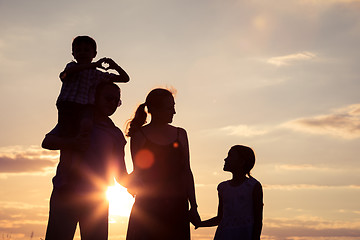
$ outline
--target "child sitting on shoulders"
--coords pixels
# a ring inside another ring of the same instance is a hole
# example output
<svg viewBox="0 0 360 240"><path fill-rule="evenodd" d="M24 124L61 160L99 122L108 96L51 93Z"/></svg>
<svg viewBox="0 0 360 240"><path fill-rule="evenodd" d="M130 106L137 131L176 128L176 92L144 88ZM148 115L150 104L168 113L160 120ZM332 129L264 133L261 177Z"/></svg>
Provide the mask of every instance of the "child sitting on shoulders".
<svg viewBox="0 0 360 240"><path fill-rule="evenodd" d="M60 73L60 78L62 82L61 90L56 103L58 111L58 123L59 135L62 137L72 137L83 134L87 134L92 129L92 119L95 90L98 84L104 81L117 82L121 82L125 83L129 81L129 76L123 69L110 58L102 58L94 63L93 60L96 56L97 52L95 40L88 36L77 36L72 43L72 54L75 60L67 64L63 72ZM117 74L105 72L110 69L116 70ZM106 71L101 71L96 68L105 70Z"/></svg>

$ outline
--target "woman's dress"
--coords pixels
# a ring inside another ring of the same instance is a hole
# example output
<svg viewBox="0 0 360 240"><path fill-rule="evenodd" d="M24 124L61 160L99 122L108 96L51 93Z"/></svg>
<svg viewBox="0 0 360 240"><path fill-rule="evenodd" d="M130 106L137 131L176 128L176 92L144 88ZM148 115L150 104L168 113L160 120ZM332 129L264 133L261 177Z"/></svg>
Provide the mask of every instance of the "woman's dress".
<svg viewBox="0 0 360 240"><path fill-rule="evenodd" d="M144 135L146 140L145 144L137 153L133 160L135 165L134 175L143 182L139 186L139 187L131 213L129 221L127 236L127 240L190 240L190 229L188 213L188 201L185 182L186 176L186 167L184 154L181 146L178 140L179 136L179 128L177 138L173 143L166 145L157 144L151 141Z"/></svg>

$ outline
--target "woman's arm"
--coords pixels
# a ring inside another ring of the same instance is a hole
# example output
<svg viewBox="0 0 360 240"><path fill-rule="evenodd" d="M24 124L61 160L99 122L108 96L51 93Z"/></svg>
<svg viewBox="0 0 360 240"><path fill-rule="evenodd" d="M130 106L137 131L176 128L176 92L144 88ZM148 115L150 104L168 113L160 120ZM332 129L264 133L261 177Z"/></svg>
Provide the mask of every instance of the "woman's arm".
<svg viewBox="0 0 360 240"><path fill-rule="evenodd" d="M130 139L130 145L131 157L133 165L133 172L129 174L129 181L127 187L129 193L133 195L133 196L137 194L139 188L141 188L141 177L139 173L138 167L136 163L136 160L137 154L145 143L145 139L143 135L138 131Z"/></svg>
<svg viewBox="0 0 360 240"><path fill-rule="evenodd" d="M195 186L193 174L191 170L190 163L189 145L186 131L184 129L180 129L179 140L183 146L183 150L185 159L185 170L186 168L185 182L187 191L188 201L189 199L191 209L190 210L191 221L196 227L201 221L201 220L197 210L197 206L195 190Z"/></svg>
<svg viewBox="0 0 360 240"><path fill-rule="evenodd" d="M114 155L113 159L115 160L113 169L115 170L114 173L117 182L126 188L129 182L129 174L128 174L125 162L125 150L126 141L124 137L121 132L121 136L114 138L116 143L113 151Z"/></svg>

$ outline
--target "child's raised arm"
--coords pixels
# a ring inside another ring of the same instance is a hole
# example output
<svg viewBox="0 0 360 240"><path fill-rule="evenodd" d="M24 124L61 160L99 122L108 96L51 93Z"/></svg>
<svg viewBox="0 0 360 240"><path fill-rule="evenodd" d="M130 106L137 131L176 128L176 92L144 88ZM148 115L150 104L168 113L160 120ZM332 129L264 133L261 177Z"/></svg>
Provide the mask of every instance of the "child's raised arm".
<svg viewBox="0 0 360 240"><path fill-rule="evenodd" d="M74 62L68 63L64 70L64 71L60 73L60 78L62 81L66 79L66 77L67 77L78 72L88 69L96 68L100 68L104 69L105 68L101 65L106 62L107 58L104 57L95 62L79 64L79 63Z"/></svg>
<svg viewBox="0 0 360 240"><path fill-rule="evenodd" d="M105 58L104 64L105 63L110 65L104 70L112 69L118 72L119 75L112 75L111 77L111 81L116 82L120 82L125 83L129 81L130 79L127 73L114 61L110 58Z"/></svg>
<svg viewBox="0 0 360 240"><path fill-rule="evenodd" d="M207 227L211 227L219 225L220 222L222 218L223 214L223 200L219 192L218 197L219 198L218 211L217 216L214 217L204 221L201 221L201 222L198 227ZM197 227L195 228L196 230L197 228Z"/></svg>

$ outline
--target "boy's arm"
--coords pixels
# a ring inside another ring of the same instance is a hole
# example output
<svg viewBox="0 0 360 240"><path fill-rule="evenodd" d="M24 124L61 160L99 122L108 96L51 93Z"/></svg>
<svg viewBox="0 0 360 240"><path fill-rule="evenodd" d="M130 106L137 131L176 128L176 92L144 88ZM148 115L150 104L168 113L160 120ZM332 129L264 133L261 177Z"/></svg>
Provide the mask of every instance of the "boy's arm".
<svg viewBox="0 0 360 240"><path fill-rule="evenodd" d="M120 82L125 83L129 81L130 79L127 73L114 61L110 58L106 58L104 62L110 65L105 69L112 69L116 71L119 75L113 74L111 76L111 81L114 82Z"/></svg>
<svg viewBox="0 0 360 240"><path fill-rule="evenodd" d="M86 64L79 64L75 62L72 62L68 64L67 65L64 70L64 71L60 73L60 78L62 81L66 79L66 77L71 76L71 75L84 70L89 69L101 68L104 69L104 68L102 65L102 63L106 62L106 58L102 58L97 61Z"/></svg>
<svg viewBox="0 0 360 240"><path fill-rule="evenodd" d="M258 183L254 186L253 197L253 203L254 211L253 209L254 215L254 221L253 236L253 240L260 240L261 230L262 232L263 210L263 192L262 187L260 183Z"/></svg>
<svg viewBox="0 0 360 240"><path fill-rule="evenodd" d="M211 227L219 225L220 222L222 218L223 214L223 201L221 196L219 192L218 196L219 200L218 211L217 216L214 217L204 221L201 221L201 222L198 227Z"/></svg>

